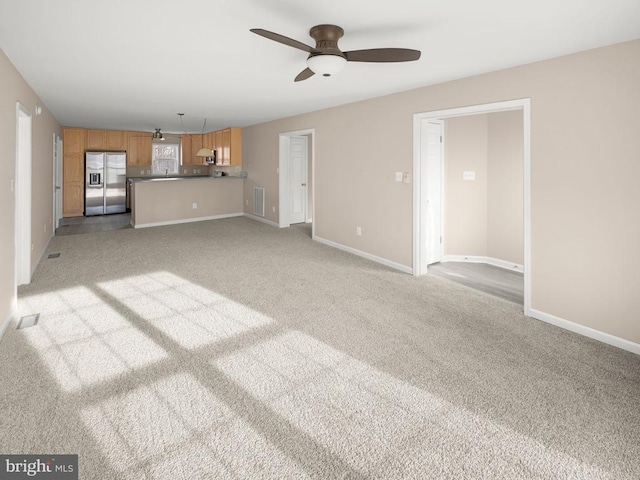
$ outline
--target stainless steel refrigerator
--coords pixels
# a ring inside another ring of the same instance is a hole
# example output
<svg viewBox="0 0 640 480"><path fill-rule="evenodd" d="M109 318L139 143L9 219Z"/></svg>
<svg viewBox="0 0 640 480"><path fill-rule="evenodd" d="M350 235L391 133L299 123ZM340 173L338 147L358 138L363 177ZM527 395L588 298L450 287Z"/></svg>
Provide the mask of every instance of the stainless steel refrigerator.
<svg viewBox="0 0 640 480"><path fill-rule="evenodd" d="M85 152L85 165L86 169L85 178L85 216L99 215L115 213L124 213L126 209L126 152Z"/></svg>

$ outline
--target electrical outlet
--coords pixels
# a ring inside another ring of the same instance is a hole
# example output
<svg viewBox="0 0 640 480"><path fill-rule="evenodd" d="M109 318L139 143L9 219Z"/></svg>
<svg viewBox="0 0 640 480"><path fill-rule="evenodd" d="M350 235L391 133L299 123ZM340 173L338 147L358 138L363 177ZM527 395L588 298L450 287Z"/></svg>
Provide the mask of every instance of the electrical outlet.
<svg viewBox="0 0 640 480"><path fill-rule="evenodd" d="M464 171L463 174L463 180L466 180L471 181L475 180L475 172L473 171Z"/></svg>
<svg viewBox="0 0 640 480"><path fill-rule="evenodd" d="M197 209L198 206L197 203L192 203L192 209Z"/></svg>
<svg viewBox="0 0 640 480"><path fill-rule="evenodd" d="M356 234L357 236L361 236L362 234L362 230L360 226L357 226L356 229Z"/></svg>

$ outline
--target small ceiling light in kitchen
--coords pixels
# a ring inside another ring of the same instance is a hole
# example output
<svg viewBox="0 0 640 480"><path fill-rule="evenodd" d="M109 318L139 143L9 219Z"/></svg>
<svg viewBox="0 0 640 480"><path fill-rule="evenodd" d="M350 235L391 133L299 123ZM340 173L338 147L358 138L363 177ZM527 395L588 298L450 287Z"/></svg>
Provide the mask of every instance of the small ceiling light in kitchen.
<svg viewBox="0 0 640 480"><path fill-rule="evenodd" d="M160 128L156 128L155 132L153 133L152 138L154 140L164 141L165 140L162 133L161 134Z"/></svg>

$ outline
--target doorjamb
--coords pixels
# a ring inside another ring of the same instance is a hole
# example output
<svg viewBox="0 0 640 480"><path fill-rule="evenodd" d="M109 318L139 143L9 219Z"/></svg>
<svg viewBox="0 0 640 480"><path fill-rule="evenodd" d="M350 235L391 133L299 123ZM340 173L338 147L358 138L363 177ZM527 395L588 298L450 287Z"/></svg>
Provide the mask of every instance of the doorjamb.
<svg viewBox="0 0 640 480"><path fill-rule="evenodd" d="M17 286L31 283L31 208L32 166L32 119L31 112L18 102L16 102L16 151L15 170L16 174L15 189L15 218L14 222L15 234L15 287L17 296Z"/></svg>
<svg viewBox="0 0 640 480"><path fill-rule="evenodd" d="M425 254L424 250L425 246L421 244L421 233L423 226L421 211L422 162L421 157L421 121L427 119L442 119L463 116L513 110L522 110L523 116L523 135L524 195L524 314L531 317L531 98L524 98L515 100L419 113L413 115L413 226L413 273L415 277L426 273L421 267L421 258Z"/></svg>
<svg viewBox="0 0 640 480"><path fill-rule="evenodd" d="M278 169L279 181L279 193L278 222L279 228L285 228L291 225L287 214L288 204L288 196L289 181L288 166L290 157L289 144L290 137L299 136L310 135L311 149L311 174L312 220L312 236L316 235L315 234L315 138L315 129L301 130L279 133L279 165Z"/></svg>
<svg viewBox="0 0 640 480"><path fill-rule="evenodd" d="M53 152L54 156L53 161L53 222L53 235L55 235L55 231L59 226L59 221L62 216L62 201L61 194L62 172L62 154L63 142L62 138L58 133L54 132L53 135Z"/></svg>

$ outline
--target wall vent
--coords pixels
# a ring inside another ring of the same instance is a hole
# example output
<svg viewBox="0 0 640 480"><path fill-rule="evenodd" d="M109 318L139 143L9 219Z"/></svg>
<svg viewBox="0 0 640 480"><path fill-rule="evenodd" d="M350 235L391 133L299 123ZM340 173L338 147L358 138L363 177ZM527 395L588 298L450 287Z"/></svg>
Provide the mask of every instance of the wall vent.
<svg viewBox="0 0 640 480"><path fill-rule="evenodd" d="M260 216L264 217L265 213L265 189L262 187L254 187L253 192L253 213Z"/></svg>

